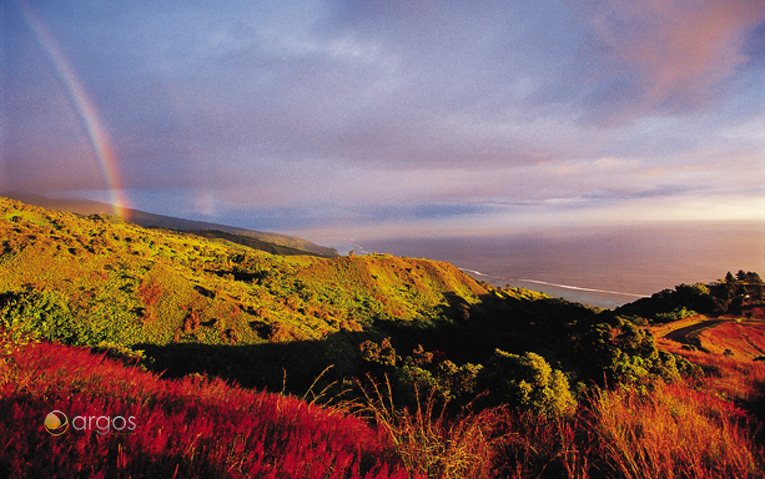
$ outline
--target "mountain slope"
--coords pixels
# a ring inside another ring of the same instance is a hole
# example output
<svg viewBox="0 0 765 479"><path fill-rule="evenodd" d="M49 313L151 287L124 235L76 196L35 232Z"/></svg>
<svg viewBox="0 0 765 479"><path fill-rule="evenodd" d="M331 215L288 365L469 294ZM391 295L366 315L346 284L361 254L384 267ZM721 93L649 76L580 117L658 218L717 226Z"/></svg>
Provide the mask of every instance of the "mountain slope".
<svg viewBox="0 0 765 479"><path fill-rule="evenodd" d="M272 350L264 345L317 340L330 341L348 358L349 367L358 360L358 343L373 336L379 338L387 325L423 328L451 319L443 313L477 304L490 290L451 265L438 262L377 256L328 258L274 255L229 242L213 241L191 234L145 229L115 217L98 215L86 218L69 213L52 211L0 198L0 315L7 324L41 332L45 337L70 344L95 345L105 341L130 346L206 345L214 348L216 358L222 347L252 345L259 352L253 358ZM313 362L304 374L306 378L319 372L337 356L327 352L325 361ZM284 363L271 368L280 372Z"/></svg>
<svg viewBox="0 0 765 479"><path fill-rule="evenodd" d="M754 317L759 286L753 273L744 273L715 289L694 286L618 312L597 310L525 290L496 288L475 280L448 263L380 255L323 258L307 255L274 255L223 239L140 227L107 214L84 217L0 199L0 411L0 430L7 439L0 451L0 475L12 477L44 476L175 477L408 477L400 468L429 477L533 477L757 477L763 463L762 448L755 442L758 420L750 414L762 405L765 365L742 354L710 354L659 338L659 327L673 328L673 317L687 315L690 304L725 307L727 322L735 309ZM146 420L140 433L100 437L99 431L59 438L41 432L41 423L53 409L91 416L125 414ZM245 390L250 387L311 397L349 398L379 430L343 417L349 410L316 409L301 401ZM95 356L83 346L161 373L167 380ZM735 330L711 340L730 348ZM756 342L749 333L734 344L741 350ZM232 380L245 388L227 386L217 379Z"/></svg>
<svg viewBox="0 0 765 479"><path fill-rule="evenodd" d="M257 249L276 254L311 254L324 257L333 257L337 255L337 250L317 245L301 238L275 233L257 231L223 225L215 223L196 221L155 214L133 209L125 209L126 219L135 224L149 228L162 228L172 230L194 232L210 238L221 238ZM58 211L72 212L83 215L91 215L95 214L108 215L113 213L113 206L108 204L95 201L79 199L52 199L37 195L26 193L10 192L3 194L10 198L32 205Z"/></svg>
<svg viewBox="0 0 765 479"><path fill-rule="evenodd" d="M290 391L303 391L326 366L335 365L327 380L363 375L375 359L368 354L387 337L392 343L388 365L398 369L407 362L394 357L419 349L438 351L457 365L490 363L497 349L516 354L532 352L558 364L575 381L602 381L606 370L615 379L638 374L678 374L676 359L658 354L652 338L625 318L524 290L499 289L480 282L447 263L385 255L330 257L274 255L220 239L211 240L187 233L146 229L112 216L96 215L86 218L69 213L52 211L0 198L0 319L6 327L16 327L65 344L94 346L106 342L143 350L156 362L156 367L176 376L205 371L246 385L282 389L286 370ZM438 365L428 360L426 368Z"/></svg>
<svg viewBox="0 0 765 479"><path fill-rule="evenodd" d="M334 365L326 381L365 374L370 365L360 346L367 342L379 343L389 336L395 348L406 354L419 346L440 351L457 364L487 362L497 348L521 354L529 350L571 365L576 356L574 339L598 321L596 312L585 307L524 290L498 288L479 282L450 264L428 260L379 255L332 257L274 255L223 240L211 240L191 234L142 228L110 215L94 215L88 218L69 213L52 211L0 198L0 320L6 327L19 328L65 344L94 346L106 342L144 351L155 361L155 367L176 376L203 371L248 385L281 390L288 372L287 387L292 391L304 391L324 368Z"/></svg>
<svg viewBox="0 0 765 479"><path fill-rule="evenodd" d="M96 215L84 218L65 212L55 212L0 198L0 232L3 236L1 291L48 290L66 296L72 315L83 323L99 315L97 305L108 308L106 299L132 317L129 322L151 336L155 342L165 343L173 341L174 331L166 328L187 318L206 324L215 322L214 331L231 327L242 342L259 342L279 339L253 330L252 322L279 324L281 329L290 329L295 339L309 339L340 331L343 320L363 327L375 319L394 318L410 322L425 322L447 304L446 294L459 296L468 303L475 303L486 288L450 264L382 256L325 258L274 255L233 243L209 240L196 235L145 229L115 217ZM196 340L210 344L226 343L208 334L197 334ZM122 336L118 339L132 343L146 336L131 330L137 337ZM119 319L115 310L109 320Z"/></svg>

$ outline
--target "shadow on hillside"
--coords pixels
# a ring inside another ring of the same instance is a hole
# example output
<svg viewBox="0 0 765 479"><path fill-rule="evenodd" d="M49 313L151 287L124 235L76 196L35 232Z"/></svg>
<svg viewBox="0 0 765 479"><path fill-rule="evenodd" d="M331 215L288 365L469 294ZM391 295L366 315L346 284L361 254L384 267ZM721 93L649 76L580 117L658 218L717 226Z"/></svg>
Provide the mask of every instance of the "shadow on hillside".
<svg viewBox="0 0 765 479"><path fill-rule="evenodd" d="M297 394L307 391L313 381L330 365L335 365L325 376L325 380L336 380L353 373L361 359L358 350L352 346L369 338L362 339L364 333L339 333L320 341L300 341L280 343L268 343L249 345L210 345L198 343L173 343L162 346L151 344L137 344L132 348L144 351L153 360L152 369L158 372L163 372L163 376L173 378L195 373L205 374L236 382L242 386L278 392L284 390Z"/></svg>
<svg viewBox="0 0 765 479"><path fill-rule="evenodd" d="M327 383L354 376L363 376L370 366L361 357L360 344L368 340L379 342L389 336L398 356L408 356L420 343L426 350L443 352L458 365L466 362L483 363L498 348L508 351L536 351L553 357L564 349L566 340L565 325L578 318L592 317L592 312L570 303L546 300L533 301L484 297L479 303L471 305L457 295L448 295L448 303L439 313L440 321L430 325L413 325L407 322L391 320L377 320L369 330L361 332L340 331L321 340L235 345L209 345L197 343L173 343L162 346L147 343L134 345L133 349L142 350L154 361L152 369L169 377L180 377L188 374L201 373L236 382L242 386L273 391L285 391L300 395L304 394L325 368L331 366L317 386L319 390Z"/></svg>
<svg viewBox="0 0 765 479"><path fill-rule="evenodd" d="M760 381L755 384L754 388L755 392L751 396L749 400L743 403L744 408L747 410L758 420L761 426L756 429L755 438L761 446L765 446L765 381ZM765 361L765 359L758 359L758 361Z"/></svg>

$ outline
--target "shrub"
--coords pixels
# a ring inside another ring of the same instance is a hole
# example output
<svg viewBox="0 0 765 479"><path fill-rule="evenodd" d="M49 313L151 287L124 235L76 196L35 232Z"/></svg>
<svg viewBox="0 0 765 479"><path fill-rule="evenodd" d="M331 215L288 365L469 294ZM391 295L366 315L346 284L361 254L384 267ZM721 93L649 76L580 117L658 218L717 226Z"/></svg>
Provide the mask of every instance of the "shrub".
<svg viewBox="0 0 765 479"><path fill-rule="evenodd" d="M86 344L90 332L81 323L74 321L65 297L57 292L48 290L38 291L29 288L19 292L6 294L0 310L0 321L5 328L38 334L43 338L68 344Z"/></svg>
<svg viewBox="0 0 765 479"><path fill-rule="evenodd" d="M443 401L455 401L460 404L467 404L475 398L477 377L483 366L469 363L458 366L453 362L441 351L427 351L419 344L411 354L403 360L403 365L395 370L396 389L401 391L405 404L414 405L416 393L422 396L432 395Z"/></svg>
<svg viewBox="0 0 765 479"><path fill-rule="evenodd" d="M364 361L382 366L392 367L396 366L396 362L400 359L395 350L392 346L389 337L382 340L381 344L378 344L370 340L365 341L360 344L360 349L362 357Z"/></svg>
<svg viewBox="0 0 765 479"><path fill-rule="evenodd" d="M543 357L532 352L527 352L522 355L511 354L497 349L486 366L479 375L479 389L482 385L488 388L494 402L505 403L525 411L533 411L548 416L569 415L573 413L576 407L576 401L570 389L568 380L562 371L552 368Z"/></svg>
<svg viewBox="0 0 765 479"><path fill-rule="evenodd" d="M695 311L687 309L684 305L676 308L670 312L666 313L660 313L656 315L656 320L663 323L670 322L687 318L693 316L697 314Z"/></svg>
<svg viewBox="0 0 765 479"><path fill-rule="evenodd" d="M680 357L670 354L661 353L656 346L655 339L650 331L640 327L621 317L615 317L615 324L601 323L589 327L576 344L577 359L585 379L593 380L603 385L603 380L607 384L615 385L622 384L629 385L638 384L647 385L659 378L669 381L677 380L681 374L692 372L692 368Z"/></svg>

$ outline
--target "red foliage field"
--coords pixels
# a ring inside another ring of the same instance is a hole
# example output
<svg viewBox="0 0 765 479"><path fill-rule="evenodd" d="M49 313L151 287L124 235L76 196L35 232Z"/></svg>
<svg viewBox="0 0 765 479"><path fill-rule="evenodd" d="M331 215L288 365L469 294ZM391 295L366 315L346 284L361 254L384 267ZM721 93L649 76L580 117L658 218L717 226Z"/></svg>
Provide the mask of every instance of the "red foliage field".
<svg viewBox="0 0 765 479"><path fill-rule="evenodd" d="M3 341L0 358L0 477L19 478L43 477L166 478L256 477L261 478L404 478L410 476L393 454L386 437L359 419L277 394L250 391L215 380L193 377L170 381L82 349L47 343L30 343L23 346ZM49 434L43 426L46 415L55 410L66 413L71 427L59 437ZM130 432L127 419L136 427Z"/></svg>
<svg viewBox="0 0 765 479"><path fill-rule="evenodd" d="M736 403L754 398L765 379L765 364L699 352L683 351L687 357L713 373L670 385L659 384L648 390L629 388L599 390L581 403L572 417L550 417L517 413L501 407L449 419L434 413L430 403L421 410L377 410L378 429L357 418L278 394L255 392L198 376L168 381L88 350L47 343L17 344L0 340L0 477L202 478L215 477L301 478L344 478L473 477L668 478L760 477L764 451L755 439L757 421ZM45 431L45 417L55 409L68 415L71 427L59 437ZM90 416L133 417L134 430L123 429L125 421L94 423L81 430ZM106 424L116 424L120 432Z"/></svg>
<svg viewBox="0 0 765 479"><path fill-rule="evenodd" d="M706 373L671 383L621 385L613 389L597 389L581 400L576 412L567 417L547 417L499 407L445 418L431 402L416 410L385 408L384 401L371 402L367 408L379 425L376 429L360 418L280 394L257 392L196 375L169 381L87 349L46 343L20 341L7 331L0 331L0 477L193 478L411 478L536 478L540 477L599 478L759 478L765 461L762 445L756 436L762 425L743 405L761 400L765 383L765 363L748 359L741 354L725 355L682 349L681 344L661 338L659 344L701 366ZM60 436L51 435L43 426L47 414L59 410L67 415L70 428ZM740 337L721 329L716 336L727 340ZM737 323L723 324L738 331Z"/></svg>
<svg viewBox="0 0 765 479"><path fill-rule="evenodd" d="M747 359L754 359L761 356L765 356L765 322L728 322L700 333L699 338L705 349L714 354L730 354Z"/></svg>

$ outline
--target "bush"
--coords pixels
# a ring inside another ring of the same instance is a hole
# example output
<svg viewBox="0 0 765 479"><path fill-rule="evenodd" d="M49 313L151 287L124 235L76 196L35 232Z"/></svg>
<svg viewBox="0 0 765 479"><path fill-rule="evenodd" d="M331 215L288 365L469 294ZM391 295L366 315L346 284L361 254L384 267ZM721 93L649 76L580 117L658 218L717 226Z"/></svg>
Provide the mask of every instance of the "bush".
<svg viewBox="0 0 765 479"><path fill-rule="evenodd" d="M363 361L383 366L387 366L394 367L399 358L390 342L390 337L384 339L379 345L371 340L367 340L360 344L360 349Z"/></svg>
<svg viewBox="0 0 765 479"><path fill-rule="evenodd" d="M670 322L687 318L693 316L699 314L694 311L688 309L684 306L676 308L670 312L666 313L660 313L656 315L656 320L663 323Z"/></svg>
<svg viewBox="0 0 765 479"><path fill-rule="evenodd" d="M638 384L647 385L660 378L669 382L676 380L683 374L692 372L690 366L681 357L658 351L654 338L650 331L639 327L622 317L615 317L615 324L601 323L591 326L582 336L576 347L577 356L584 378L613 385L629 385Z"/></svg>
<svg viewBox="0 0 765 479"><path fill-rule="evenodd" d="M576 401L570 389L568 380L562 371L552 368L543 357L532 352L527 352L520 356L497 349L487 365L479 375L479 384L488 387L491 397L495 402L508 404L524 411L532 411L549 416L571 415L576 407Z"/></svg>
<svg viewBox="0 0 765 479"><path fill-rule="evenodd" d="M30 289L17 293L7 293L0 309L0 323L7 328L39 335L43 338L68 344L85 344L89 332L79 323L73 320L71 312L64 296L54 291L37 291Z"/></svg>

